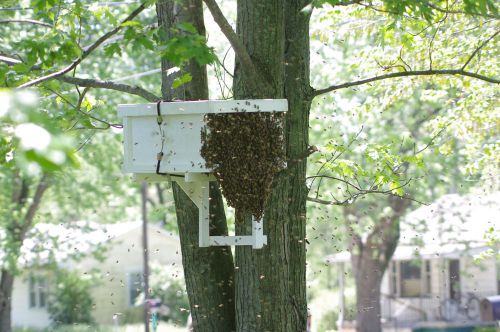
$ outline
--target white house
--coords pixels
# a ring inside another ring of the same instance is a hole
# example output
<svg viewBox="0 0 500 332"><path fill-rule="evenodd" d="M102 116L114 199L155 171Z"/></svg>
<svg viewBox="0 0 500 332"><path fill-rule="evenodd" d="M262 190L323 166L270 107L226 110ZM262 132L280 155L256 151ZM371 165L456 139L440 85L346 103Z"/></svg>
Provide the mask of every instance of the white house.
<svg viewBox="0 0 500 332"><path fill-rule="evenodd" d="M45 260L52 251L59 266L71 270L80 271L83 275L87 272L96 271L100 279L91 290L95 305L93 315L97 323L110 325L115 323L116 316L123 320L125 315L142 310L134 306L136 298L140 292L143 267L142 234L142 222L129 222L101 225L78 222L70 225L38 224L34 232L39 236L24 242L21 263L31 267L34 260ZM48 298L52 286L50 273L47 269L27 267L22 275L16 277L13 294L13 326L26 327L47 327L51 322L47 310ZM173 267L178 275L182 275L182 264L179 239L174 235L155 225L148 225L148 235L150 263ZM99 247L106 248L104 260L100 261L88 253ZM45 250L58 241L58 248L53 251ZM77 260L75 254L83 254L82 258Z"/></svg>
<svg viewBox="0 0 500 332"><path fill-rule="evenodd" d="M381 289L382 320L390 325L406 325L421 321L435 321L442 320L457 321L480 320L479 298L500 294L500 263L497 258L499 253L498 243L492 240L500 238L500 191L493 194L460 196L455 194L445 195L429 206L423 206L410 213L401 224L401 239L383 279ZM327 257L327 261L331 263L350 264L350 255L347 251Z"/></svg>

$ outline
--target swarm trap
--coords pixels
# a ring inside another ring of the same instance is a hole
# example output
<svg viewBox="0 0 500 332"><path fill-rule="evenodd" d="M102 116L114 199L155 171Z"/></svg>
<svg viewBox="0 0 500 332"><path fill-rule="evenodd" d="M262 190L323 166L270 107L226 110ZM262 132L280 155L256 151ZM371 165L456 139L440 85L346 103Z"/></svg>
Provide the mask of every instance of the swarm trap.
<svg viewBox="0 0 500 332"><path fill-rule="evenodd" d="M265 203L269 196L273 179L285 165L285 157L283 131L283 120L287 107L287 100L260 99L256 100L218 100L179 102L161 102L150 104L118 105L118 115L123 118L124 146L124 157L123 168L124 172L133 173L136 179L142 181L175 181L199 209L199 247L234 245L250 245L254 248L260 248L267 243L267 238L263 233L263 223L262 219ZM211 236L209 230L210 217L209 204L209 181L217 180L229 205L235 208L238 212L252 215L252 234L233 236Z"/></svg>
<svg viewBox="0 0 500 332"><path fill-rule="evenodd" d="M237 210L246 213L250 213L257 219L261 219L266 201L270 193L273 179L277 172L283 169L285 165L285 154L283 140L283 113L258 113L206 114L206 120L207 130L202 131L202 142L201 155L206 161L207 167L212 170L219 183L228 204Z"/></svg>

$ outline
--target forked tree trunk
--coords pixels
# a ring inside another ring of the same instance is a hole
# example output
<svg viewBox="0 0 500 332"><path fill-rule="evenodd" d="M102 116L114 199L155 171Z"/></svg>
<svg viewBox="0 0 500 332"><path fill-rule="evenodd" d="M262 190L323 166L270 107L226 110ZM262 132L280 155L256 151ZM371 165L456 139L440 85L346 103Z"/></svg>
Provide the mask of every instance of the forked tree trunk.
<svg viewBox="0 0 500 332"><path fill-rule="evenodd" d="M230 247L216 247L202 248L198 247L198 208L175 182L172 184L175 203L181 245L183 265L193 324L194 332L229 332L235 330L234 292L234 270L233 259ZM168 39L170 32L170 27L179 22L190 22L195 26L199 34L205 35L202 4L201 0L186 0L182 1L166 0L159 0L157 6L158 22ZM162 59L162 94L165 101L174 99L195 100L208 99L208 91L206 67L197 65L194 61L190 62L186 69L193 77L192 81L184 85L175 91L171 89L173 77L167 77L166 70L173 66L166 61ZM219 188L215 183L210 183L210 218L212 235L227 235L227 227L222 198Z"/></svg>
<svg viewBox="0 0 500 332"><path fill-rule="evenodd" d="M14 280L14 276L10 272L6 270L2 270L0 278L0 332L11 332L11 322L12 300L13 286Z"/></svg>

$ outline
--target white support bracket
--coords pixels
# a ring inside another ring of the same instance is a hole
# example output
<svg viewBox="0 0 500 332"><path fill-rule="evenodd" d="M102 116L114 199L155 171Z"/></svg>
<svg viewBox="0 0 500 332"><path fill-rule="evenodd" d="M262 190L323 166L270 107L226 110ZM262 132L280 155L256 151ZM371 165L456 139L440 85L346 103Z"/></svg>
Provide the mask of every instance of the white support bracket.
<svg viewBox="0 0 500 332"><path fill-rule="evenodd" d="M267 244L267 236L263 234L263 220L258 220L252 218L252 235L224 236L210 236L209 217L209 182L210 178L205 174L186 173L185 177L171 177L171 181L176 181L178 184L199 209L199 247L220 246L227 246L250 245L255 249L259 249Z"/></svg>

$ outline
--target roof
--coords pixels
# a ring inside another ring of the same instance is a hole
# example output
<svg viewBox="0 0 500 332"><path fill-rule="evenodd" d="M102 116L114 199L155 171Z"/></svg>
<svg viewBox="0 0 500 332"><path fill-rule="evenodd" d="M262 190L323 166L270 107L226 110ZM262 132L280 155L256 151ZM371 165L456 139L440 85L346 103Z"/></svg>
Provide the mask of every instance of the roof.
<svg viewBox="0 0 500 332"><path fill-rule="evenodd" d="M500 230L498 226L500 219L500 191L489 194L470 194L463 196L455 194L444 195L433 203L427 206L423 206L415 210L407 215L401 225L401 238L400 240L402 244L414 244L419 241L424 244L424 247L430 245L438 245L454 243L469 243L483 244L486 242L485 235L489 231L500 235Z"/></svg>
<svg viewBox="0 0 500 332"><path fill-rule="evenodd" d="M27 265L46 262L50 261L61 262L69 258L84 254L89 254L110 244L112 240L118 239L122 236L130 232L138 229L142 227L142 221L123 222L111 224L100 224L93 222L79 221L63 224L54 224L42 223L36 224L23 244L19 264L23 265ZM148 224L148 228L177 241L178 237L153 224ZM5 235L4 231L0 230L0 244L3 242ZM0 250L0 262L4 261L4 252Z"/></svg>
<svg viewBox="0 0 500 332"><path fill-rule="evenodd" d="M489 194L470 194L462 196L455 194L444 195L433 203L427 206L423 206L409 213L401 223L401 231L400 242L393 256L392 260L407 260L419 257L426 259L438 257L457 258L465 253L472 256L477 255L488 249L486 233L499 239L500 235L499 223L500 219L500 191ZM348 262L350 258L350 252L341 252L327 256L326 261L330 263L339 262Z"/></svg>

